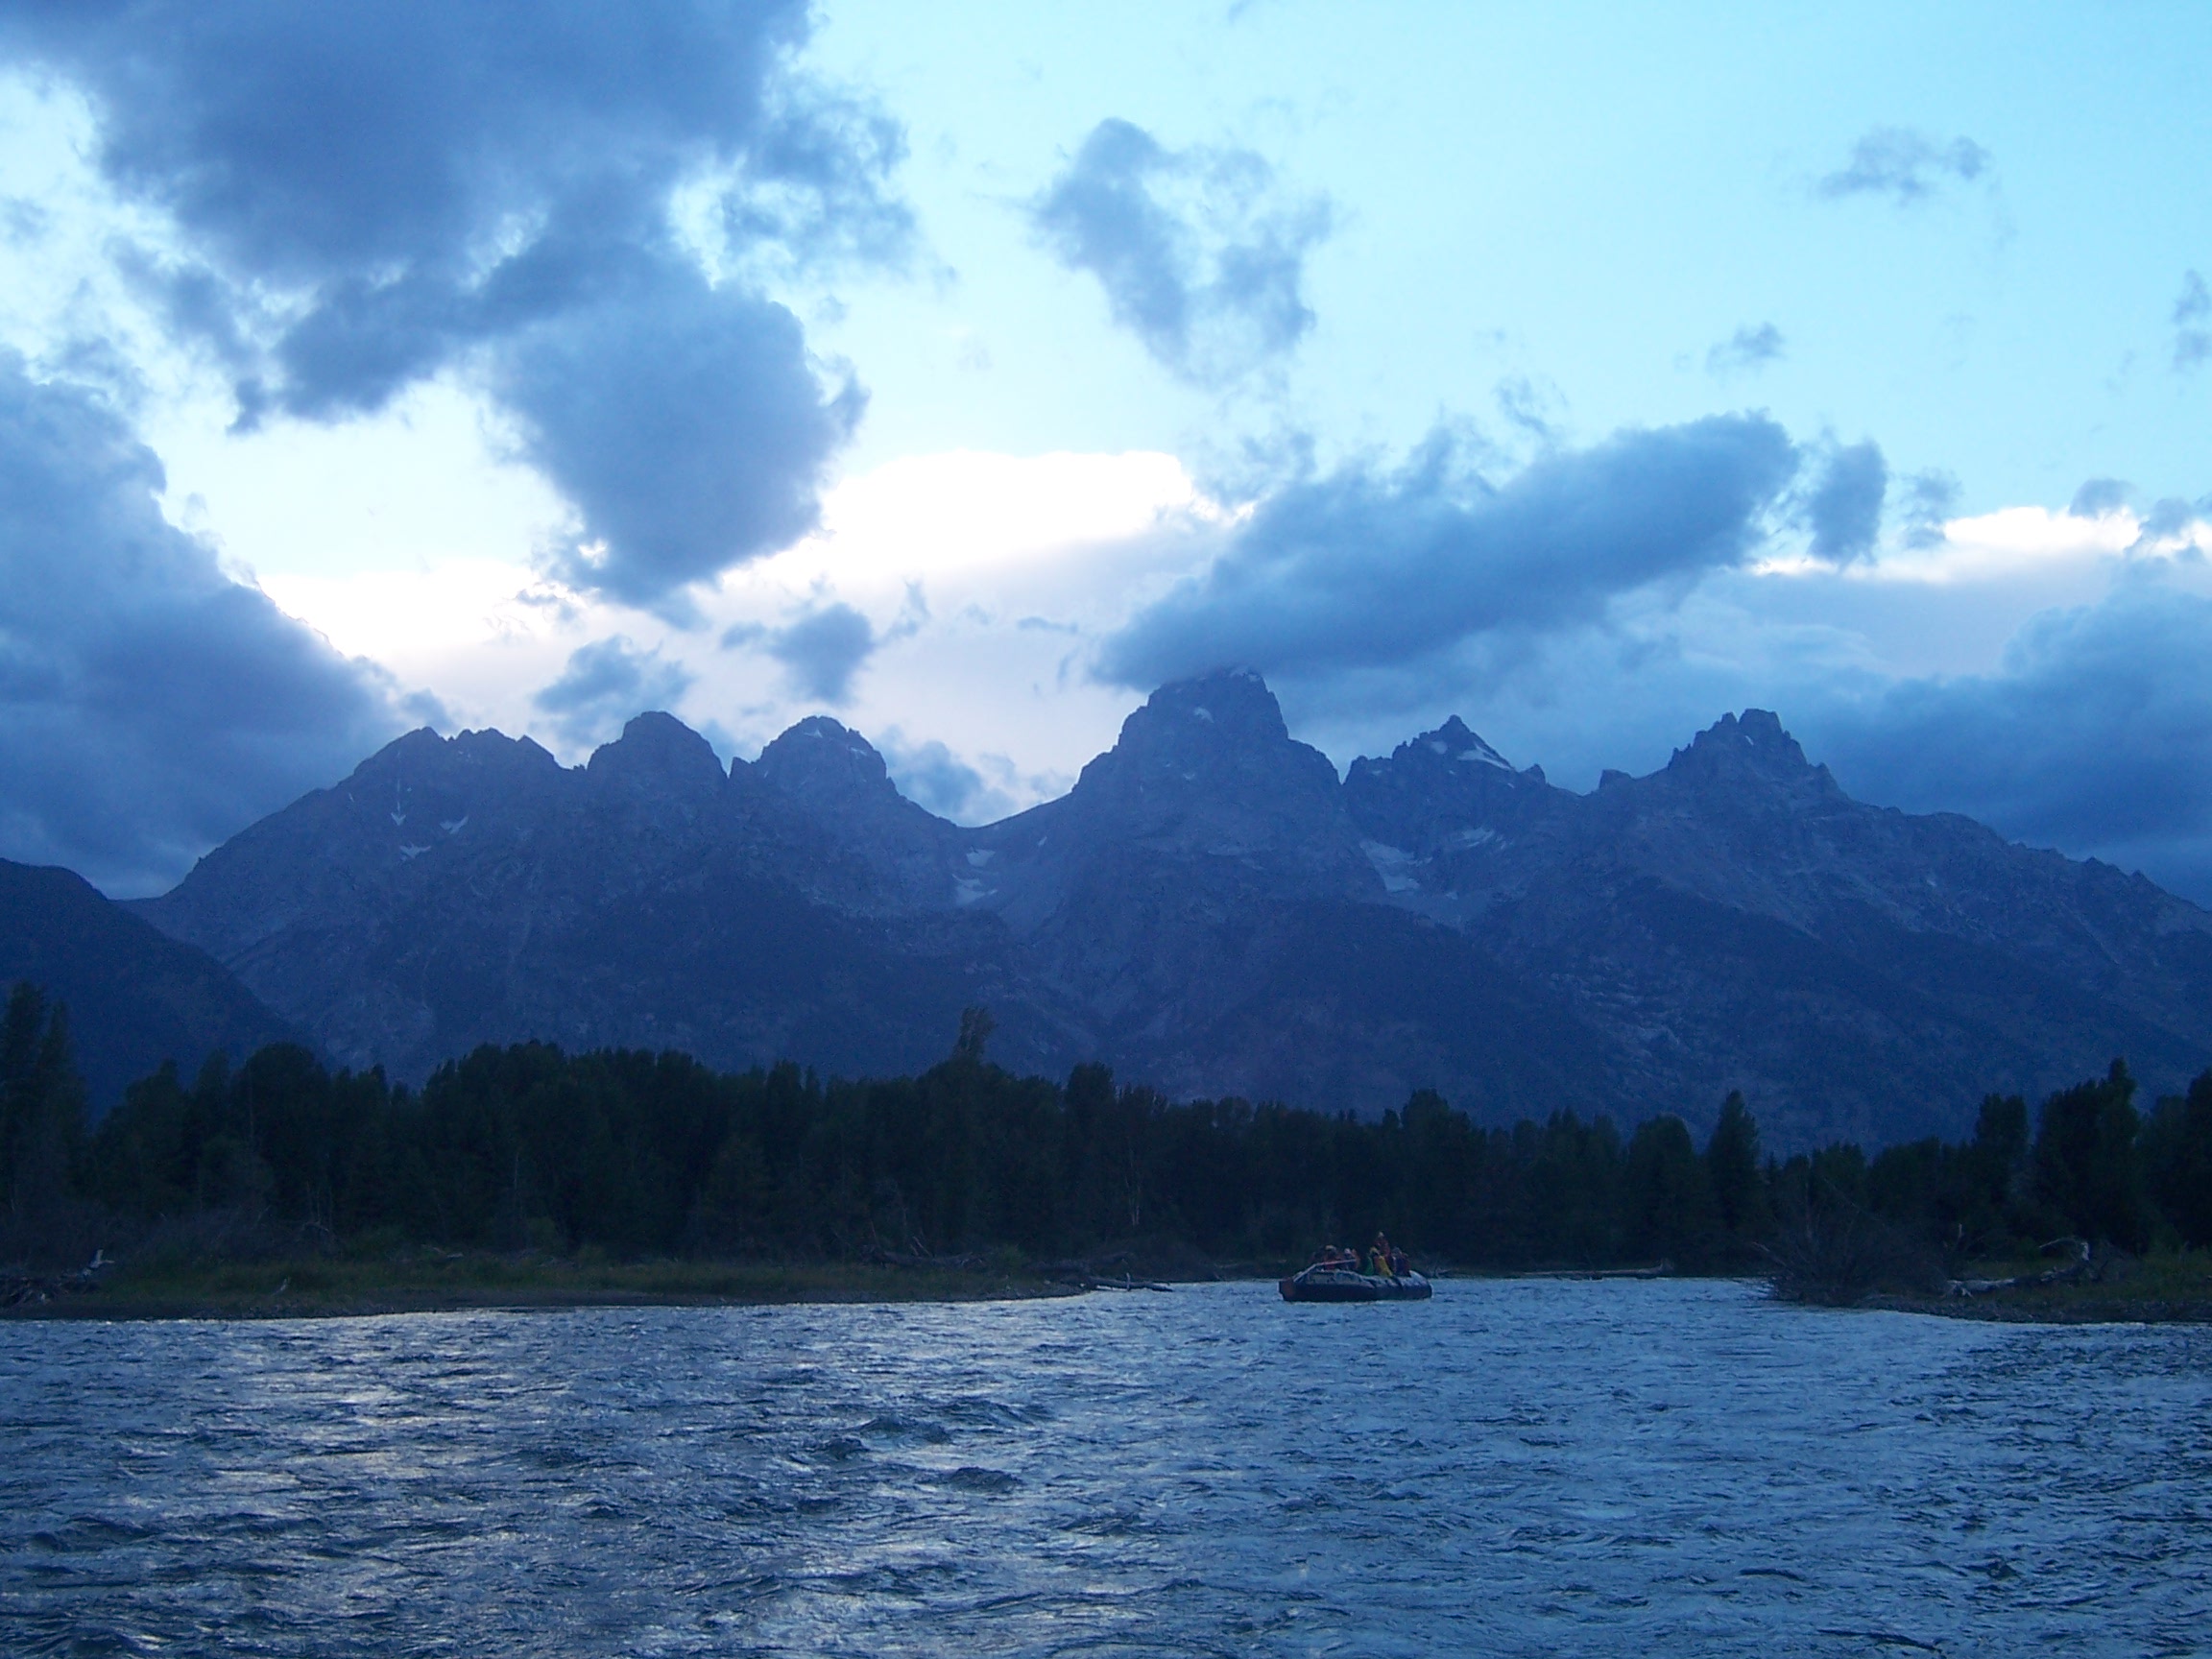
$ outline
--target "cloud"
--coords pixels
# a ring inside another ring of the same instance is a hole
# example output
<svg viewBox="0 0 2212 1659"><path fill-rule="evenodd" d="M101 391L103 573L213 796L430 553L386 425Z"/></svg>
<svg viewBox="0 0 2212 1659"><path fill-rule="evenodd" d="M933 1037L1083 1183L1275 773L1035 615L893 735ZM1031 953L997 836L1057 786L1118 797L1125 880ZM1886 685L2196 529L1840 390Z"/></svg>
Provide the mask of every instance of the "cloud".
<svg viewBox="0 0 2212 1659"><path fill-rule="evenodd" d="M570 499L581 524L563 571L627 603L649 603L810 528L821 470L860 410L856 390L821 381L795 319L757 292L763 264L900 258L910 225L885 183L903 152L897 127L860 103L802 81L789 62L808 25L798 0L619 8L569 3L344 8L142 3L16 9L0 22L0 43L60 73L92 101L103 174L130 198L165 213L177 245L138 258L142 280L163 290L167 319L230 368L243 422L282 415L325 421L377 410L407 387L447 370L474 376L517 419L523 453ZM711 284L669 212L675 191L703 184L717 204L724 281Z"/></svg>
<svg viewBox="0 0 2212 1659"><path fill-rule="evenodd" d="M797 690L806 698L840 706L850 700L853 678L879 643L868 618L847 603L839 602L817 608L792 623L769 633L766 650L782 664Z"/></svg>
<svg viewBox="0 0 2212 1659"><path fill-rule="evenodd" d="M1755 326L1745 325L1738 327L1728 340L1712 346L1705 356L1708 373L1723 378L1739 373L1753 372L1785 356L1786 344L1782 333L1774 324L1767 322Z"/></svg>
<svg viewBox="0 0 2212 1659"><path fill-rule="evenodd" d="M1950 181L1972 183L1990 173L1992 159L1985 148L1963 136L1942 143L1910 128L1881 127L1872 129L1857 140L1845 166L1819 179L1814 186L1815 196L1831 200L1864 194L1887 196L1901 207L1923 202Z"/></svg>
<svg viewBox="0 0 2212 1659"><path fill-rule="evenodd" d="M2084 481L2073 496L2068 511L2073 517L2096 518L2120 510L2128 505L2133 490L2126 481L2109 478L2095 478Z"/></svg>
<svg viewBox="0 0 2212 1659"><path fill-rule="evenodd" d="M1806 515L1812 530L1811 552L1815 557L1840 565L1870 555L1880 529L1888 474L1883 452L1871 441L1833 450L1806 502Z"/></svg>
<svg viewBox="0 0 2212 1659"><path fill-rule="evenodd" d="M2040 614L2019 633L1994 674L1910 680L1863 704L1845 706L1818 720L1821 748L1852 793L1910 809L1964 811L2016 837L2080 854L2124 850L2212 901L2212 771L2203 761L2212 749L2212 599L2152 581L2127 582L2096 605Z"/></svg>
<svg viewBox="0 0 2212 1659"><path fill-rule="evenodd" d="M1946 524L1955 513L1962 493L1959 479L1945 470L1931 469L1905 477L1900 516L1905 525L1904 543L1909 549L1921 550L1940 545L1946 539Z"/></svg>
<svg viewBox="0 0 2212 1659"><path fill-rule="evenodd" d="M789 687L802 699L841 708L853 699L853 680L874 652L888 641L911 636L927 613L911 586L908 612L890 629L879 635L866 615L846 602L815 603L795 620L777 628L750 621L732 625L720 637L724 649L755 644L782 665Z"/></svg>
<svg viewBox="0 0 2212 1659"><path fill-rule="evenodd" d="M1330 232L1333 215L1325 197L1291 199L1279 190L1272 167L1253 152L1232 149L1166 150L1144 129L1110 118L1094 128L1066 170L1027 204L1031 226L1066 268L1094 275L1104 288L1114 321L1134 333L1156 360L1181 379L1199 386L1226 386L1288 354L1311 328L1315 318L1302 296L1305 258Z"/></svg>
<svg viewBox="0 0 2212 1659"><path fill-rule="evenodd" d="M2208 541L2207 520L2212 518L2212 497L2194 502L2182 497L2163 497L2154 502L2137 522L2137 536L2127 551L2130 558L2168 559L2177 557L2201 563Z"/></svg>
<svg viewBox="0 0 2212 1659"><path fill-rule="evenodd" d="M490 383L520 420L522 454L561 485L581 515L583 529L561 550L556 570L565 581L630 604L684 611L670 596L730 565L788 544L816 525L819 469L856 425L863 400L853 385L827 400L821 396L797 320L779 304L709 285L689 262L661 258L642 263L618 294L520 330L495 351Z"/></svg>
<svg viewBox="0 0 2212 1659"><path fill-rule="evenodd" d="M902 795L941 817L970 825L995 822L1014 813L1045 792L1042 780L1021 779L1010 761L999 756L985 757L985 760L999 777L996 782L936 739L910 745L899 729L893 727L876 741L891 776ZM1018 795L1011 785L1027 785Z"/></svg>
<svg viewBox="0 0 2212 1659"><path fill-rule="evenodd" d="M1623 432L1592 448L1549 454L1499 486L1461 471L1453 441L1439 433L1400 470L1385 472L1358 465L1287 487L1261 503L1208 570L1171 589L1106 640L1097 670L1109 681L1137 687L1231 663L1294 677L1402 664L1485 633L1555 627L1599 617L1614 595L1658 581L1739 564L1760 539L1763 517L1797 470L1798 453L1781 427L1760 414Z"/></svg>
<svg viewBox="0 0 2212 1659"><path fill-rule="evenodd" d="M388 680L279 612L264 593L225 577L210 547L168 524L156 499L165 484L161 465L102 398L80 386L34 381L14 356L0 356L0 856L69 865L111 893L146 893L167 886L208 846L307 791L338 779L401 725Z"/></svg>
<svg viewBox="0 0 2212 1659"><path fill-rule="evenodd" d="M561 675L532 697L534 708L553 717L552 730L563 747L573 754L616 736L629 718L647 709L670 709L693 682L694 676L679 663L661 660L659 650L641 651L628 637L618 635L579 647L571 653Z"/></svg>
<svg viewBox="0 0 2212 1659"><path fill-rule="evenodd" d="M2191 370L2212 357L2212 294L2199 271L2192 269L2185 272L2181 292L2173 308L2172 321L2175 331L2173 361L2176 372Z"/></svg>

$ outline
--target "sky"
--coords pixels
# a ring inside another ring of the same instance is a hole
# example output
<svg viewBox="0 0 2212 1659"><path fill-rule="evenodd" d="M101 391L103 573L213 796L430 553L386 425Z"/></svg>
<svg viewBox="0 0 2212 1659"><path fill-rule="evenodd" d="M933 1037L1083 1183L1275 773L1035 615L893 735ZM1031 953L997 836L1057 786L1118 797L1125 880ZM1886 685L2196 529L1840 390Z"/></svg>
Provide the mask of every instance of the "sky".
<svg viewBox="0 0 2212 1659"><path fill-rule="evenodd" d="M1767 707L1862 800L1974 815L2029 843L2107 859L2212 903L2212 12L2194 6L1074 5L0 3L0 857L68 865L117 897L165 890L205 851L415 726L526 733L573 763L644 709L665 708L741 758L805 715L828 711L876 742L912 799L971 823L1059 795L1155 685L1226 664L1262 670L1296 733L1343 766L1459 715L1514 761L1584 790L1607 768L1646 773L1725 711Z"/></svg>

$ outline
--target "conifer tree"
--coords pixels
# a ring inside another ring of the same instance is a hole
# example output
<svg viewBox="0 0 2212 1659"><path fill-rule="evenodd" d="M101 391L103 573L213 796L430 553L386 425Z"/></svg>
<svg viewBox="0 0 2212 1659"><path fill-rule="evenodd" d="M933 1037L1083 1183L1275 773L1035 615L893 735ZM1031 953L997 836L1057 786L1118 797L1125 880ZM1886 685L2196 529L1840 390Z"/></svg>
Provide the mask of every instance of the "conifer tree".
<svg viewBox="0 0 2212 1659"><path fill-rule="evenodd" d="M0 1022L0 1202L5 1204L11 1231L21 1244L34 1244L41 1229L73 1196L84 1149L85 1092L72 1062L66 1007L49 1002L37 987L26 981L14 985Z"/></svg>
<svg viewBox="0 0 2212 1659"><path fill-rule="evenodd" d="M2123 1060L2115 1060L2104 1081L2083 1083L2051 1097L2043 1107L2033 1154L2036 1195L2080 1237L2138 1251L2147 1245L2151 1229L2136 1144L2139 1118L2131 1103L2135 1085Z"/></svg>
<svg viewBox="0 0 2212 1659"><path fill-rule="evenodd" d="M1761 1179L1758 1127L1740 1091L1730 1091L1704 1152L1706 1172L1719 1224L1733 1243L1740 1245L1763 1232L1765 1221L1764 1185Z"/></svg>

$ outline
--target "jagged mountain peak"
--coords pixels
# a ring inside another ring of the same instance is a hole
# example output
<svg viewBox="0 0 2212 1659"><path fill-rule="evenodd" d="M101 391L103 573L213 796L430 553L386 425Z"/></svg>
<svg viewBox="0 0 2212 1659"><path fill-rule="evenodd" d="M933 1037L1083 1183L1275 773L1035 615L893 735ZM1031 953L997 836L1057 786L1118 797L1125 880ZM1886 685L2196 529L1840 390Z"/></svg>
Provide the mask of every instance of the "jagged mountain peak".
<svg viewBox="0 0 2212 1659"><path fill-rule="evenodd" d="M1500 753L1467 726L1459 715L1454 714L1440 727L1420 738L1432 753L1447 757L1458 763L1484 764L1511 770L1510 764Z"/></svg>
<svg viewBox="0 0 2212 1659"><path fill-rule="evenodd" d="M526 788L559 777L565 770L554 757L529 737L512 738L495 730L469 730L447 739L425 726L397 737L361 762L336 788L338 796L361 805L406 812L406 802L419 789L468 791L485 785Z"/></svg>
<svg viewBox="0 0 2212 1659"><path fill-rule="evenodd" d="M494 729L465 730L446 741L448 753L473 762L499 764L517 762L536 770L550 773L561 771L560 762L547 751L529 736L511 738Z"/></svg>
<svg viewBox="0 0 2212 1659"><path fill-rule="evenodd" d="M642 791L705 793L718 789L726 778L719 760L707 739L665 711L647 711L628 721L621 737L597 749L588 762L587 773L593 781Z"/></svg>
<svg viewBox="0 0 2212 1659"><path fill-rule="evenodd" d="M1291 738L1276 699L1259 673L1242 668L1220 670L1164 685L1125 720L1115 747L1086 766L1073 794L1094 799L1103 794L1140 796L1153 803L1197 795L1264 798L1282 806L1303 797L1333 802L1338 786L1334 767L1320 752Z"/></svg>
<svg viewBox="0 0 2212 1659"><path fill-rule="evenodd" d="M1835 786L1826 767L1814 765L1773 711L1748 708L1740 714L1727 714L1695 735L1688 746L1673 752L1664 775L1691 781L1724 781L1755 778L1780 781L1814 781Z"/></svg>
<svg viewBox="0 0 2212 1659"><path fill-rule="evenodd" d="M814 714L797 723L768 744L753 766L754 775L802 799L823 805L898 796L883 757L865 737L831 717Z"/></svg>
<svg viewBox="0 0 2212 1659"><path fill-rule="evenodd" d="M1422 875L1406 861L1442 857L1456 864L1471 855L1494 854L1505 837L1517 837L1527 823L1556 808L1555 795L1538 766L1521 771L1454 714L1439 727L1398 745L1389 757L1355 759L1343 783L1347 805L1389 891L1403 895L1442 893L1462 885L1461 876L1439 871Z"/></svg>
<svg viewBox="0 0 2212 1659"><path fill-rule="evenodd" d="M1285 874L1299 889L1363 894L1374 883L1344 805L1335 767L1320 751L1291 738L1275 697L1257 672L1232 668L1168 684L1126 718L1115 747L1090 763L1054 815L1079 839L1094 844L1116 842L1176 857L1226 858Z"/></svg>
<svg viewBox="0 0 2212 1659"><path fill-rule="evenodd" d="M349 777L349 781L368 781L386 775L402 775L424 764L433 764L444 756L449 742L432 728L425 725L396 737L360 762Z"/></svg>
<svg viewBox="0 0 2212 1659"><path fill-rule="evenodd" d="M1277 699L1259 673L1249 668L1226 668L1165 685L1154 691L1142 709L1132 713L1122 727L1122 742L1157 732L1182 732L1186 721L1220 739L1282 743L1289 737Z"/></svg>
<svg viewBox="0 0 2212 1659"><path fill-rule="evenodd" d="M1454 714L1437 728L1397 746L1391 757L1393 761L1430 767L1483 767L1517 776L1517 770L1503 755L1467 726L1460 716Z"/></svg>
<svg viewBox="0 0 2212 1659"><path fill-rule="evenodd" d="M493 728L464 730L447 739L426 725L399 735L367 757L355 770L354 777L368 776L373 769L383 769L452 758L497 762L515 759L558 771L561 763L530 736L512 738Z"/></svg>
<svg viewBox="0 0 2212 1659"><path fill-rule="evenodd" d="M1319 753L1292 740L1275 697L1259 674L1249 669L1226 669L1165 685L1125 719L1114 748L1084 768L1094 789L1107 776L1163 781L1214 780L1277 770L1285 761L1304 769L1308 756L1327 766Z"/></svg>

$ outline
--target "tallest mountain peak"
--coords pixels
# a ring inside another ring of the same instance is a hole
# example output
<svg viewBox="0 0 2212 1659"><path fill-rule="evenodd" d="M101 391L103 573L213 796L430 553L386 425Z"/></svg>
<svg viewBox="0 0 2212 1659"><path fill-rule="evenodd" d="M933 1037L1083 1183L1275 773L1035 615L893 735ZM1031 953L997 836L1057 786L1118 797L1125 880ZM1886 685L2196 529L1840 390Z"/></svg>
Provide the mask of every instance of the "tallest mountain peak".
<svg viewBox="0 0 2212 1659"><path fill-rule="evenodd" d="M1334 769L1315 752L1292 740L1276 699L1259 673L1242 668L1220 670L1165 685L1125 719L1116 747L1109 757L1146 772L1157 769L1192 779L1223 769L1268 768L1292 757L1310 757L1328 771L1333 787Z"/></svg>
<svg viewBox="0 0 2212 1659"><path fill-rule="evenodd" d="M1164 685L1151 695L1143 709L1131 715L1122 732L1125 741L1141 721L1152 716L1166 720L1186 720L1213 726L1224 735L1278 742L1288 740L1288 732L1276 698L1260 674L1249 668L1229 668Z"/></svg>
<svg viewBox="0 0 2212 1659"><path fill-rule="evenodd" d="M634 788L713 792L726 781L722 766L708 740L670 713L656 710L640 713L627 723L620 737L594 750L586 768L592 779Z"/></svg>
<svg viewBox="0 0 2212 1659"><path fill-rule="evenodd" d="M1277 701L1260 675L1248 669L1226 669L1165 685L1126 719L1115 748L1087 765L1068 804L1094 838L1140 843L1156 853L1235 859L1252 870L1268 869L1302 890L1364 896L1376 881L1358 850L1334 765L1322 753L1291 737Z"/></svg>

